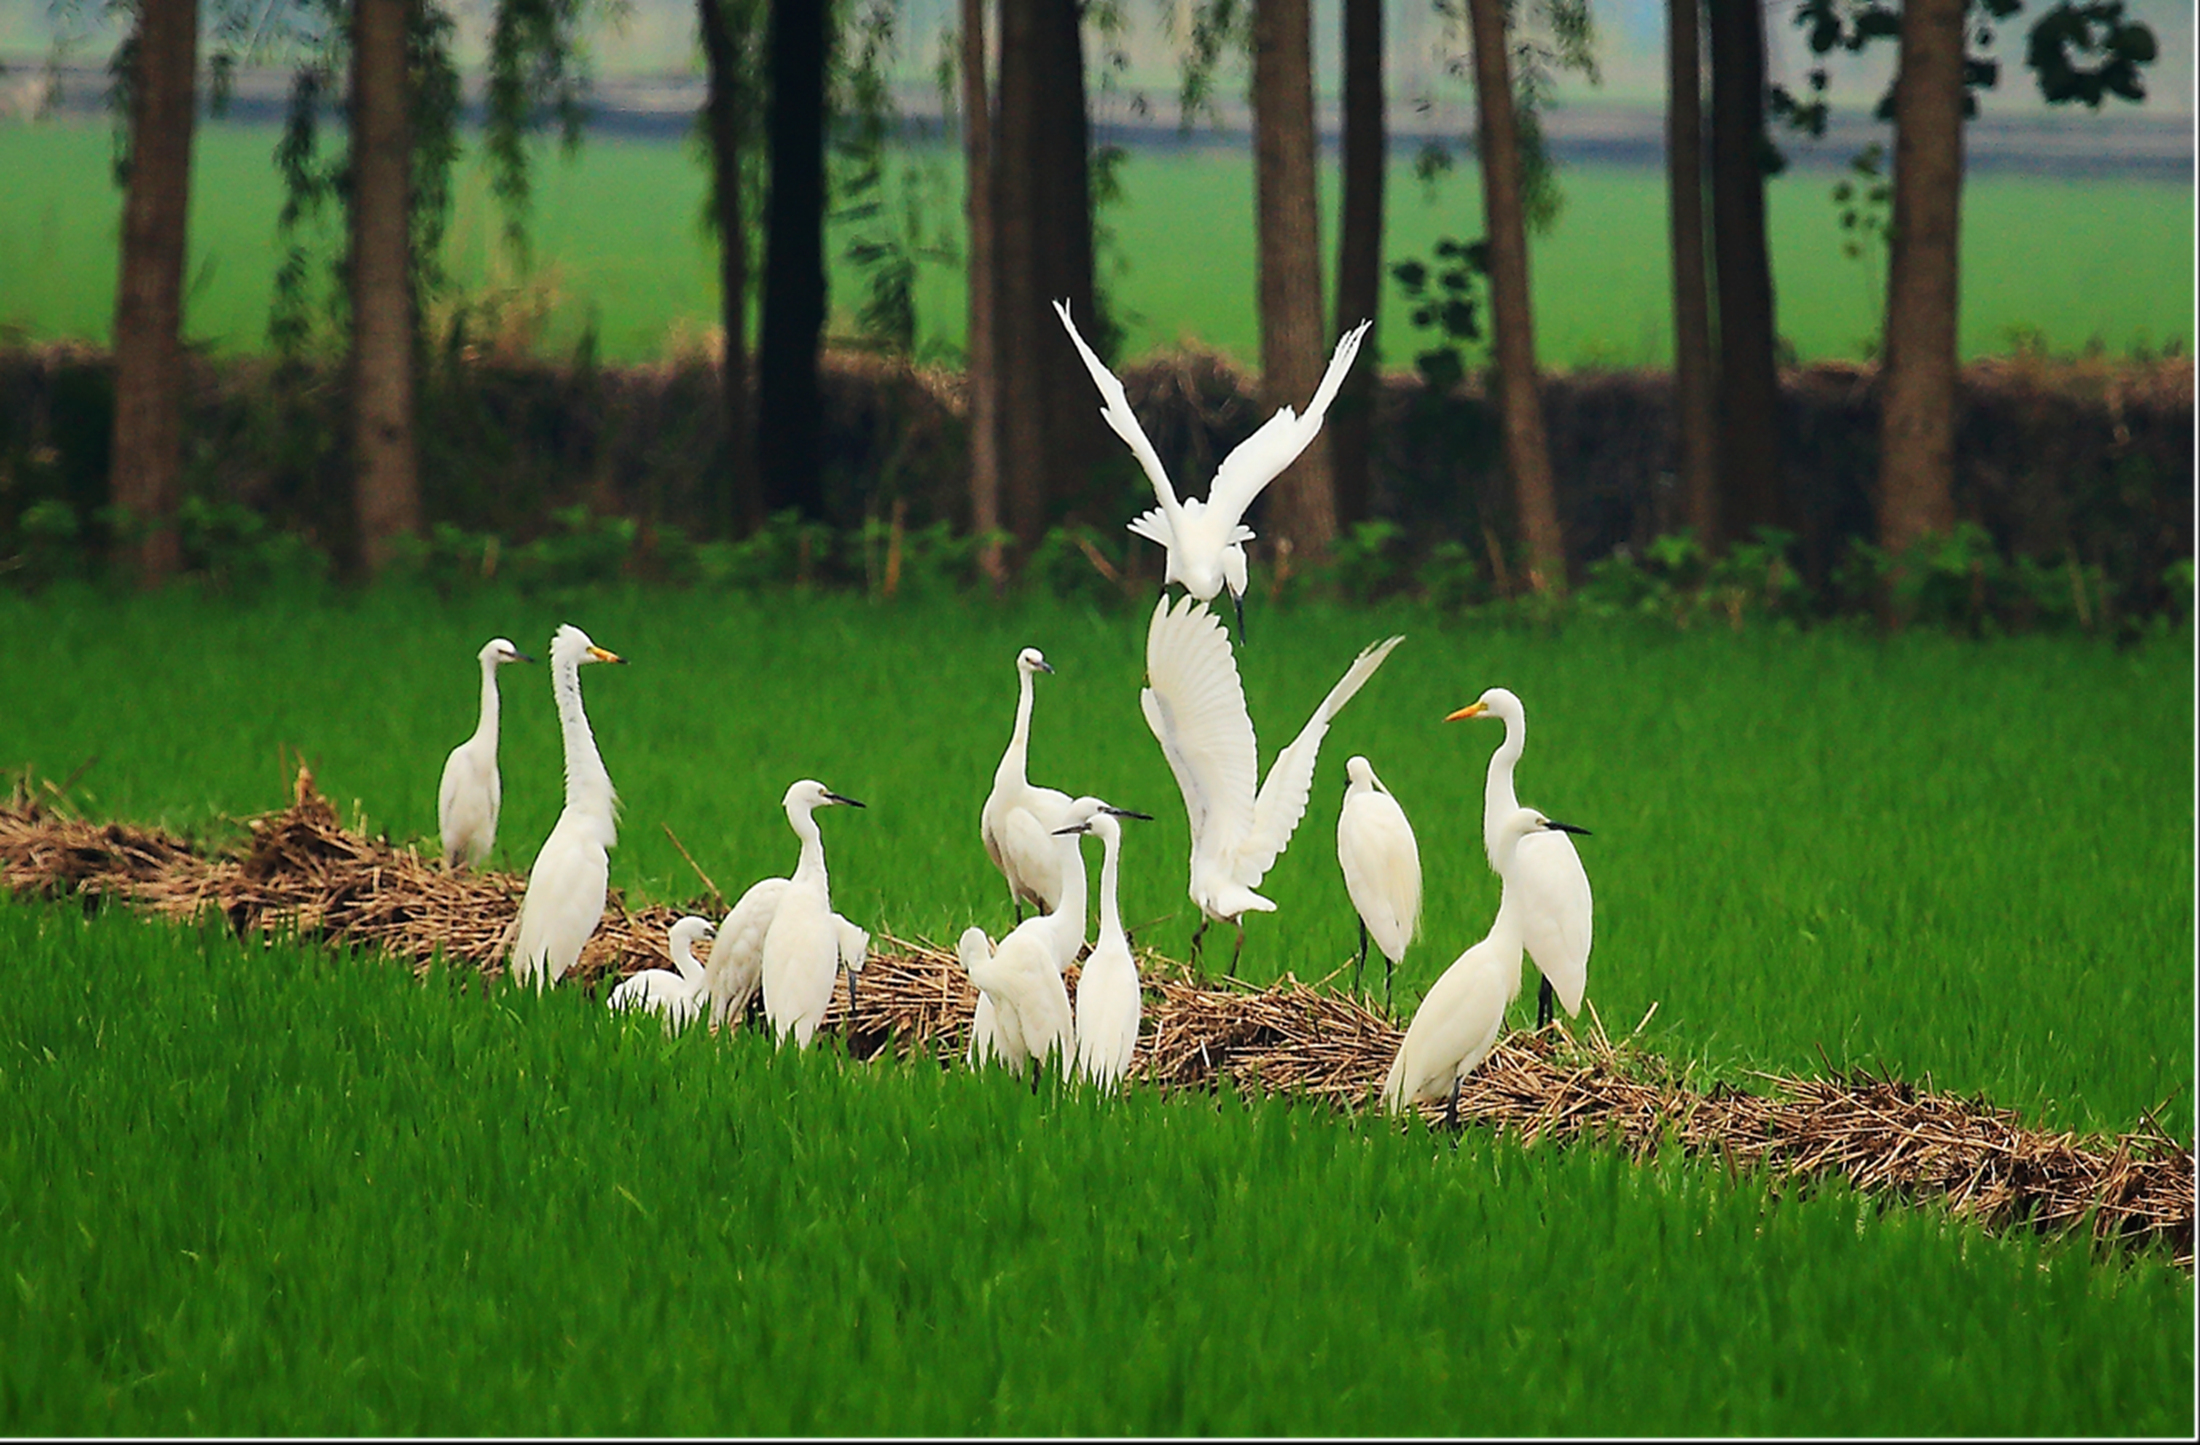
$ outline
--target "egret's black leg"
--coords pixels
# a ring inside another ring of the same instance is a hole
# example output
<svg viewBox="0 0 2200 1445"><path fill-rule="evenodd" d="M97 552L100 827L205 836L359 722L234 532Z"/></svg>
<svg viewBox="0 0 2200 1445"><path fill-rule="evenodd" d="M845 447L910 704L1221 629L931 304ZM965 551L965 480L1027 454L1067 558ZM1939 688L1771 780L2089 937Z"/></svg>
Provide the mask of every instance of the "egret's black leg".
<svg viewBox="0 0 2200 1445"><path fill-rule="evenodd" d="M846 970L848 990L848 1020L852 1029L857 1009L857 983L855 970Z"/></svg>
<svg viewBox="0 0 2200 1445"><path fill-rule="evenodd" d="M1196 965L1200 960L1202 939L1210 921L1203 912L1200 921L1191 938L1189 950L1192 962Z"/></svg>
<svg viewBox="0 0 2200 1445"><path fill-rule="evenodd" d="M1555 992L1548 978L1541 979L1538 997L1538 1031L1547 1026L1553 1021Z"/></svg>
<svg viewBox="0 0 2200 1445"><path fill-rule="evenodd" d="M1238 643L1240 647L1246 645L1246 637L1242 599L1235 591L1231 592L1238 633Z"/></svg>
<svg viewBox="0 0 2200 1445"><path fill-rule="evenodd" d="M1458 1121L1458 1103L1464 1076L1455 1074L1454 1083L1448 1099L1443 1121L1446 1130L1456 1132Z"/></svg>
<svg viewBox="0 0 2200 1445"><path fill-rule="evenodd" d="M1012 899L1015 921L1019 926L1023 919L1022 897L1018 896Z"/></svg>
<svg viewBox="0 0 2200 1445"><path fill-rule="evenodd" d="M1359 944L1354 976L1354 992L1358 992L1361 986L1368 943L1368 937L1364 919L1359 922Z"/></svg>
<svg viewBox="0 0 2200 1445"><path fill-rule="evenodd" d="M1392 979L1394 966L1386 952L1385 957L1385 992L1384 999L1386 1013L1392 1008Z"/></svg>
<svg viewBox="0 0 2200 1445"><path fill-rule="evenodd" d="M1229 977L1235 979L1235 971L1242 951L1244 935L1242 921L1239 922L1237 930L1237 938L1228 972Z"/></svg>

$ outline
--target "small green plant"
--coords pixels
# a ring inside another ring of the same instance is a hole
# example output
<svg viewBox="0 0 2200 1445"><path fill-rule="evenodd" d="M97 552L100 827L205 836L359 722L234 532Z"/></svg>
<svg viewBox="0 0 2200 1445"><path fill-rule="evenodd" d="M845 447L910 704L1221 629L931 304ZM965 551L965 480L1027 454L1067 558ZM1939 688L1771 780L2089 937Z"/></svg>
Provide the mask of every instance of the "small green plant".
<svg viewBox="0 0 2200 1445"><path fill-rule="evenodd" d="M1434 343L1415 355L1415 366L1427 387L1438 393L1450 392L1467 374L1466 350L1484 340L1479 311L1487 291L1488 250L1486 241L1463 242L1447 235L1436 240L1433 263L1410 259L1392 264L1390 272L1412 306L1409 318L1416 331L1431 333Z"/></svg>

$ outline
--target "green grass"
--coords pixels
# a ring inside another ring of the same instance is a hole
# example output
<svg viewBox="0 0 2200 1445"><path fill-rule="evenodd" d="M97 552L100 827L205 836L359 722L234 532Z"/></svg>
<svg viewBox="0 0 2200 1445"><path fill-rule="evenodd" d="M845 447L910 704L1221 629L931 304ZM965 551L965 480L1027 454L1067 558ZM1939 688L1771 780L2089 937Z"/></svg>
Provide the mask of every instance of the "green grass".
<svg viewBox="0 0 2200 1445"><path fill-rule="evenodd" d="M648 1020L613 1017L570 989L539 999L315 948L242 946L216 925L181 928L0 897L0 1240L0 1427L11 1434L1012 1433L2189 1435L2193 1282L2159 1261L2098 1266L2079 1251L1986 1237L1927 1211L1876 1209L1838 1188L1774 1204L1759 1182L1700 1167L1637 1167L1598 1147L1530 1151L1471 1132L1454 1151L1421 1130L1346 1124L1302 1103L1031 1094L1005 1076L898 1063L854 1069L831 1048L776 1056L759 1034L666 1040Z"/></svg>
<svg viewBox="0 0 2200 1445"><path fill-rule="evenodd" d="M1480 795L1497 725L1439 721L1493 683L1524 697L1532 731L1518 777L1522 799L1594 832L1581 846L1598 904L1587 997L1616 1034L1657 1008L1646 1042L1721 1077L1867 1066L1991 1098L2052 1126L2123 1129L2153 1106L2182 1138L2193 1130L2193 710L2190 631L2123 651L2076 637L1969 642L1923 632L1884 641L1845 630L1680 634L1617 623L1544 634L1394 607L1277 606L1255 596L1242 666L1264 767L1364 643L1396 631L1408 639L1332 727L1301 828L1262 888L1281 911L1248 921L1244 976L1320 978L1347 961L1356 930L1333 853L1345 758L1366 753L1418 830L1427 883L1423 932L1398 977L1401 1014L1494 916L1498 888L1480 856ZM554 602L480 591L443 602L391 589L315 604L105 596L72 589L0 598L14 687L0 718L0 764L62 779L96 756L80 787L95 813L202 830L288 798L278 748L302 749L338 808L400 838L434 836L434 791L444 754L473 728L476 648L498 633L536 651L562 619L633 662L582 673L590 715L624 807L611 881L644 898L681 902L702 892L666 824L728 894L792 866L796 847L776 804L789 782L810 775L871 805L825 818L836 906L865 925L945 942L973 920L1005 930L1008 900L977 839L977 814L1011 725L1016 650L1039 645L1060 673L1038 679L1031 776L1157 815L1125 831L1122 912L1142 940L1181 957L1192 928L1183 804L1137 708L1146 611L1107 613L1046 601L873 604L858 597L603 591ZM560 809L558 737L541 666L505 669L504 809L495 862L524 872Z"/></svg>
<svg viewBox="0 0 2200 1445"><path fill-rule="evenodd" d="M2009 351L2020 328L2067 352L2098 338L2111 350L2192 342L2193 191L2187 185L1985 174L1966 183L1960 349L1966 358ZM694 337L716 320L715 251L701 224L704 172L688 144L595 137L570 164L546 152L539 167L534 232L541 273L559 305L550 343L564 348L592 318L611 359L652 359L676 336ZM1105 212L1125 268L1108 282L1127 323L1130 356L1196 338L1251 362L1257 359L1251 162L1240 154L1138 151L1124 167L1125 201ZM1663 178L1648 169L1580 165L1564 172L1565 210L1554 232L1532 243L1539 355L1553 365L1667 365L1671 350ZM0 212L0 324L36 337L105 338L111 326L119 197L108 182L109 132L99 125L0 126L0 172L9 178L10 203ZM257 350L264 345L279 185L270 161L275 129L225 124L202 129L195 156L189 333L223 349ZM1855 357L1877 329L1883 270L1842 256L1828 172L1790 171L1767 188L1781 331L1804 358ZM1436 236L1478 231L1478 188L1463 170L1431 198L1401 158L1391 176L1387 247L1391 260L1429 256ZM483 173L470 158L461 164L449 264L463 286L510 277L495 248L499 224ZM927 264L919 286L921 348L960 347L964 323L961 279L954 265ZM1387 365L1403 368L1423 342L1407 325L1408 308L1391 287L1383 300ZM939 169L934 228L959 229L959 168ZM836 330L850 331L859 278L835 262ZM1323 171L1333 238L1335 173Z"/></svg>

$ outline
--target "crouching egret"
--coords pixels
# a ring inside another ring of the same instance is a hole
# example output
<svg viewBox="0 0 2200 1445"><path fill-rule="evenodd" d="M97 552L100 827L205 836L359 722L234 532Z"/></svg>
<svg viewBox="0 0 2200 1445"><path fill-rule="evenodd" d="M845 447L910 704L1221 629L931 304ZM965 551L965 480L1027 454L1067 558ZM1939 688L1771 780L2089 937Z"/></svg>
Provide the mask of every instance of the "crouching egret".
<svg viewBox="0 0 2200 1445"><path fill-rule="evenodd" d="M1429 990L1414 1014L1383 1087L1382 1102L1393 1113L1403 1112L1417 1101L1447 1098L1445 1126L1455 1125L1461 1081L1485 1059L1499 1036L1505 1011L1520 988L1522 943L1520 896L1514 887L1521 843L1541 837L1584 831L1524 808L1511 811L1495 828L1493 843L1504 884L1497 916L1487 936L1461 954Z"/></svg>
<svg viewBox="0 0 2200 1445"><path fill-rule="evenodd" d="M499 725L498 668L508 663L533 661L503 637L492 638L477 654L480 672L479 718L474 733L449 753L440 780L438 794L439 829L445 868L479 865L491 851L501 806L501 786L497 760Z"/></svg>
<svg viewBox="0 0 2200 1445"><path fill-rule="evenodd" d="M1569 1015L1576 1015L1585 989L1586 969L1592 943L1593 903L1590 886L1575 845L1564 831L1533 833L1523 841L1508 890L1517 894L1524 947L1542 975L1538 996L1538 1029L1552 1022L1554 993ZM1485 691L1478 700L1446 716L1449 721L1491 716L1504 722L1505 738L1490 760L1486 775L1483 826L1486 854L1493 871L1499 871L1498 827L1518 806L1512 774L1525 746L1525 710L1518 696L1500 686Z"/></svg>
<svg viewBox="0 0 2200 1445"><path fill-rule="evenodd" d="M668 933L668 950L678 972L661 969L642 970L621 981L610 993L608 1005L611 1010L643 1009L661 1014L667 1034L677 1033L705 1010L704 967L694 956L694 944L712 939L716 929L707 919L689 914L674 922Z"/></svg>
<svg viewBox="0 0 2200 1445"><path fill-rule="evenodd" d="M600 919L608 884L608 849L616 842L616 793L600 756L583 706L578 669L591 662L622 663L626 660L592 643L585 631L564 623L554 636L550 647L551 677L563 738L566 801L561 814L533 863L517 921L511 971L520 982L533 981L538 991L560 979L572 967Z"/></svg>
<svg viewBox="0 0 2200 1445"><path fill-rule="evenodd" d="M1121 923L1118 905L1118 873L1121 832L1117 817L1144 816L1101 806L1083 821L1062 830L1065 835L1090 833L1101 838L1103 853L1099 898L1099 925L1094 944L1083 966L1074 1005L1074 1030L1077 1072L1104 1090L1115 1091L1128 1069L1135 1049L1142 1013L1142 1001L1135 961Z"/></svg>
<svg viewBox="0 0 2200 1445"><path fill-rule="evenodd" d="M1122 384L1089 348L1075 327L1065 302L1055 301L1055 309L1103 399L1102 418L1132 452L1154 488L1158 505L1130 522L1127 529L1166 548L1165 583L1175 582L1200 601L1210 601L1227 586L1243 637L1242 602L1248 583L1245 543L1256 535L1241 520L1255 498L1311 444L1372 322L1365 321L1340 337L1325 373L1303 416L1284 406L1223 459L1205 499L1180 500L1128 401Z"/></svg>
<svg viewBox="0 0 2200 1445"><path fill-rule="evenodd" d="M1354 755L1345 763L1349 783L1339 816L1337 836L1338 858L1349 895L1360 921L1359 948L1354 977L1357 990L1371 936L1385 958L1385 1005L1389 1007L1393 972L1416 931L1421 904L1422 876L1415 836L1401 807L1377 777L1365 756Z"/></svg>
<svg viewBox="0 0 2200 1445"><path fill-rule="evenodd" d="M1038 649L1026 647L1017 655L1018 699L1010 741L996 771L993 786L981 810L981 837L989 858L1008 881L1018 923L1027 902L1041 911L1052 911L1062 893L1061 851L1050 834L1065 824L1070 797L1057 789L1032 786L1025 777L1033 696L1033 673L1054 671Z"/></svg>
<svg viewBox="0 0 2200 1445"><path fill-rule="evenodd" d="M1276 904L1253 890L1285 847L1305 810L1320 744L1332 719L1376 671L1403 637L1395 636L1364 648L1292 742L1274 759L1256 797L1257 743L1226 631L1205 605L1188 596L1173 607L1165 596L1153 612L1147 646L1148 685L1141 691L1141 709L1165 755L1186 803L1191 841L1189 894L1204 916L1192 939L1193 951L1211 920L1239 926L1230 969L1232 977L1242 948L1244 911L1274 911Z"/></svg>
<svg viewBox="0 0 2200 1445"><path fill-rule="evenodd" d="M765 1012L779 1042L792 1033L800 1047L806 1048L830 1004L835 977L847 964L840 921L832 909L821 833L813 814L818 807L834 805L866 806L856 800L835 793L813 780L803 779L790 786L782 804L802 845L797 866L781 894L761 944L760 979ZM850 972L850 1009L854 1008L854 973L862 967L860 957Z"/></svg>

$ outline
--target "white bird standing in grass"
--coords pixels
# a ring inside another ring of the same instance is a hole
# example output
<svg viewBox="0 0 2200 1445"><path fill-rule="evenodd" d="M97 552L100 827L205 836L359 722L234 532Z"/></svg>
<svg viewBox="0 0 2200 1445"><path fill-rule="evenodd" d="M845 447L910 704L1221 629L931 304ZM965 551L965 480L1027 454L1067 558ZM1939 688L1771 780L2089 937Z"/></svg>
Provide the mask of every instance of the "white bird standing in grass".
<svg viewBox="0 0 2200 1445"><path fill-rule="evenodd" d="M1348 786L1338 820L1337 853L1349 896L1360 919L1359 951L1354 976L1357 990L1371 936L1385 958L1385 1005L1389 1007L1393 972L1417 930L1422 896L1422 875L1415 836L1401 807L1377 778L1364 755L1347 759Z"/></svg>
<svg viewBox="0 0 2200 1445"><path fill-rule="evenodd" d="M578 669L590 662L624 663L624 659L593 644L585 631L564 623L554 635L550 650L552 684L563 736L566 802L560 816L533 863L517 920L511 967L515 979L534 982L538 992L559 979L573 966L600 919L608 884L608 849L616 842L616 794L600 756L583 707Z"/></svg>
<svg viewBox="0 0 2200 1445"><path fill-rule="evenodd" d="M760 976L765 1013L781 1043L791 1032L801 1048L806 1048L830 1004L835 976L846 966L849 970L851 1013L855 1004L854 976L862 967L861 954L851 967L846 954L842 922L832 910L821 832L813 814L818 807L833 805L865 806L856 800L834 793L816 781L805 779L792 784L783 800L788 819L802 844L797 866L782 892L762 942Z"/></svg>
<svg viewBox="0 0 2200 1445"><path fill-rule="evenodd" d="M746 890L717 929L717 937L705 969L705 991L710 1001L710 1023L713 1030L743 1017L760 988L764 940L791 880L774 876L759 881ZM839 939L840 965L851 973L851 1008L853 1003L854 975L862 971L868 958L870 936L867 931L835 912L831 916Z"/></svg>
<svg viewBox="0 0 2200 1445"><path fill-rule="evenodd" d="M1340 337L1327 369L1303 416L1285 405L1223 460L1204 499L1179 500L1156 452L1139 423L1120 382L1082 340L1063 301L1053 304L1105 403L1101 416L1129 447L1154 488L1159 505L1131 521L1127 530L1160 543L1167 550L1165 581L1180 584L1195 598L1209 602L1226 585L1237 610L1239 632L1243 635L1242 601L1249 581L1243 543L1255 537L1241 519L1266 486L1302 453L1316 435L1371 323L1366 321Z"/></svg>
<svg viewBox="0 0 2200 1445"><path fill-rule="evenodd" d="M1429 990L1416 1011L1383 1086L1382 1103L1392 1113L1402 1113L1416 1101L1446 1098L1445 1127L1455 1125L1461 1081L1484 1061L1499 1036L1505 1011L1520 988L1523 941L1517 868L1526 842L1587 831L1550 820L1531 809L1510 811L1496 826L1491 842L1504 883L1498 914L1487 936L1461 954Z"/></svg>
<svg viewBox="0 0 2200 1445"><path fill-rule="evenodd" d="M1586 968L1592 944L1593 903L1590 885L1574 844L1564 831L1532 833L1521 843L1513 877L1507 880L1507 891L1517 894L1524 948L1542 975L1538 996L1538 1029L1552 1022L1554 994L1570 1016L1577 1014L1585 988ZM1518 807L1513 778L1514 768L1524 749L1526 726L1522 701L1506 688L1490 688L1475 702L1448 715L1447 722L1491 715L1504 721L1505 738L1490 760L1486 775L1483 826L1486 854L1492 870L1502 872L1498 842L1499 825Z"/></svg>
<svg viewBox="0 0 2200 1445"><path fill-rule="evenodd" d="M441 776L438 797L439 827L445 868L479 866L491 851L501 806L501 786L497 760L499 728L498 668L507 663L533 661L506 638L493 638L477 653L481 678L480 715L474 733L450 752Z"/></svg>
<svg viewBox="0 0 2200 1445"><path fill-rule="evenodd" d="M661 1014L667 1034L677 1033L705 1010L705 969L692 952L696 943L712 939L716 928L705 918L688 914L676 921L668 932L668 948L677 972L661 969L642 970L621 981L610 993L608 1005L611 1010L643 1009Z"/></svg>
<svg viewBox="0 0 2200 1445"><path fill-rule="evenodd" d="M1007 879L1019 923L1027 902L1042 912L1053 910L1062 892L1061 852L1052 834L1069 821L1065 813L1072 799L1060 790L1030 785L1026 776L1034 672L1055 672L1038 649L1026 647L1016 657L1019 691L1011 738L996 771L993 786L981 810L981 837L989 858Z"/></svg>
<svg viewBox="0 0 2200 1445"><path fill-rule="evenodd" d="M1173 607L1164 595L1153 613L1147 647L1148 686L1141 691L1141 707L1180 787L1188 813L1191 844L1189 894L1204 916L1192 939L1194 953L1210 920L1238 924L1238 937L1230 968L1233 977L1243 940L1242 913L1275 910L1275 904L1253 890L1283 850L1304 813L1320 744L1332 719L1373 674L1403 637L1395 636L1365 648L1316 709L1293 742L1275 757L1256 797L1257 743L1225 629L1207 608L1189 596Z"/></svg>
<svg viewBox="0 0 2200 1445"><path fill-rule="evenodd" d="M1103 853L1099 895L1099 924L1093 947L1083 966L1073 1008L1077 1072L1104 1090L1117 1090L1135 1051L1143 1005L1135 961L1121 923L1118 905L1118 876L1121 829L1116 817L1130 815L1098 808L1084 821L1064 830L1071 834L1091 833L1101 838Z"/></svg>

